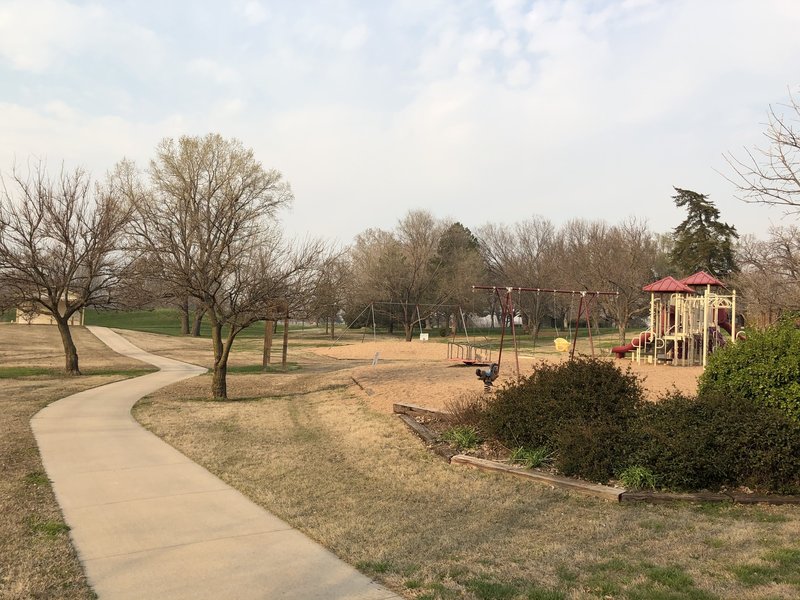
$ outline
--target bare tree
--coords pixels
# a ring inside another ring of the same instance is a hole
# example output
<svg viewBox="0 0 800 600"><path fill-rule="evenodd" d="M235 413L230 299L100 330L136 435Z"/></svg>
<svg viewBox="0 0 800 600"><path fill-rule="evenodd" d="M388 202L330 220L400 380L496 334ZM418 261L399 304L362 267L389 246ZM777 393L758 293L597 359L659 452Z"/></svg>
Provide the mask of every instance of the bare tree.
<svg viewBox="0 0 800 600"><path fill-rule="evenodd" d="M659 237L651 231L645 221L630 218L612 226L602 221L572 220L562 228L560 236L565 241L564 276L564 285L580 290L617 291L619 296L598 299L598 303L605 316L616 323L620 341L624 341L631 319L647 310L647 299L640 289L654 278L654 276L666 261Z"/></svg>
<svg viewBox="0 0 800 600"><path fill-rule="evenodd" d="M741 272L734 277L733 282L745 302L747 318L750 322L759 326L771 325L783 312L800 309L800 229L794 226L770 228L768 240L759 240L751 236L745 236L737 246L737 257L741 264Z"/></svg>
<svg viewBox="0 0 800 600"><path fill-rule="evenodd" d="M80 375L78 355L69 326L70 317L87 307L113 305L120 298L115 295L127 270L129 259L120 250L122 235L131 213L126 204L112 192L109 186L92 185L89 175L79 168L69 172L62 169L57 179L49 177L45 166L40 163L24 176L14 169L8 186L3 179L0 201L0 288L4 289L9 302L32 311L49 313L58 327L65 353L65 369L68 374Z"/></svg>
<svg viewBox="0 0 800 600"><path fill-rule="evenodd" d="M406 342L412 339L414 323L421 317L425 318L432 310L445 302L447 297L436 285L441 273L442 261L437 252L439 241L447 224L436 221L428 211L410 211L398 224L393 232L371 229L358 235L351 252L357 295L365 305L372 301L390 301L396 303L397 313L404 328Z"/></svg>
<svg viewBox="0 0 800 600"><path fill-rule="evenodd" d="M479 235L491 277L496 284L529 287L552 288L558 278L559 265L556 250L556 231L551 222L544 218L536 216L511 226L489 224L479 229ZM538 337L542 321L549 313L553 300L551 296L539 293L520 295L517 306L521 313L523 320L534 340Z"/></svg>
<svg viewBox="0 0 800 600"><path fill-rule="evenodd" d="M227 399L227 362L235 338L245 328L268 315L275 303L274 279L266 274L286 257L279 251L283 246L276 229L270 227L277 210L292 200L291 190L278 171L265 169L238 140L226 140L215 133L201 137L181 137L177 142L166 138L158 146L148 172L150 182L148 186L140 185L127 166L122 165L120 173L127 176L128 195L136 211L133 233L141 251L147 254L155 271L176 290L184 290L203 306L210 325L214 358L212 386L213 398ZM291 262L287 267L290 272L302 270L305 253L300 260Z"/></svg>
<svg viewBox="0 0 800 600"><path fill-rule="evenodd" d="M744 149L745 154L744 158L737 158L730 153L725 156L734 173L733 177L727 178L736 185L742 194L740 198L745 201L785 207L791 214L800 211L800 132L796 130L800 123L800 104L790 92L789 105L781 105L778 110L771 106L768 111L768 120L764 134L768 143L765 148Z"/></svg>

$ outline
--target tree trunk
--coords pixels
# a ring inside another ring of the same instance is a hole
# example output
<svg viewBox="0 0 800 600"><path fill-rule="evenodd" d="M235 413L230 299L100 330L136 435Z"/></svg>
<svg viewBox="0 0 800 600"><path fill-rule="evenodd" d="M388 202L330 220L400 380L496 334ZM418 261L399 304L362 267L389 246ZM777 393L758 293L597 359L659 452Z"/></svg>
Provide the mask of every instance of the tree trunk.
<svg viewBox="0 0 800 600"><path fill-rule="evenodd" d="M213 398L216 400L227 400L227 387L226 383L227 367L227 360L215 362L213 370L212 387Z"/></svg>
<svg viewBox="0 0 800 600"><path fill-rule="evenodd" d="M200 337L201 327L202 321L206 310L199 307L195 310L194 318L191 335L193 337Z"/></svg>
<svg viewBox="0 0 800 600"><path fill-rule="evenodd" d="M68 323L68 319L63 317L58 316L53 318L55 318L62 341L65 354L65 372L69 375L80 375L78 356L76 347L73 341Z"/></svg>
<svg viewBox="0 0 800 600"><path fill-rule="evenodd" d="M411 324L404 322L403 325L404 326L405 340L406 342L410 342L412 340L413 334L413 323Z"/></svg>
<svg viewBox="0 0 800 600"><path fill-rule="evenodd" d="M215 400L227 400L227 388L226 384L227 366L227 356L224 351L222 336L222 324L215 322L217 320L212 318L211 330L212 344L214 355L214 362L212 384L212 395Z"/></svg>
<svg viewBox="0 0 800 600"><path fill-rule="evenodd" d="M288 349L289 327L289 318L288 307L287 309L284 320L283 342L282 351L282 367L285 371L287 367Z"/></svg>
<svg viewBox="0 0 800 600"><path fill-rule="evenodd" d="M620 345L624 345L626 341L626 324L619 319L617 323L618 331L618 339Z"/></svg>
<svg viewBox="0 0 800 600"><path fill-rule="evenodd" d="M180 313L181 331L181 335L189 335L190 331L189 314L189 302L188 297L184 297L179 304L178 307Z"/></svg>
<svg viewBox="0 0 800 600"><path fill-rule="evenodd" d="M331 340L335 340L335 324L336 316L335 314L331 316L330 337Z"/></svg>
<svg viewBox="0 0 800 600"><path fill-rule="evenodd" d="M271 320L265 321L264 344L262 362L262 367L265 372L270 364L271 351L273 340L275 322Z"/></svg>

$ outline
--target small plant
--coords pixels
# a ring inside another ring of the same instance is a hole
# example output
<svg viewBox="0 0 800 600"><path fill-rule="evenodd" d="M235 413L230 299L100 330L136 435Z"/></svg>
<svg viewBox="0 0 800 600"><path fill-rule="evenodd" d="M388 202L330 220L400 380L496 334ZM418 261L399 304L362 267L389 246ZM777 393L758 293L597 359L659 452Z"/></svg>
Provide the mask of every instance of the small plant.
<svg viewBox="0 0 800 600"><path fill-rule="evenodd" d="M534 449L527 449L523 447L519 447L513 450L509 458L509 462L513 464L521 464L527 468L536 468L551 463L553 459L553 456L546 447L542 446Z"/></svg>
<svg viewBox="0 0 800 600"><path fill-rule="evenodd" d="M475 448L483 441L476 428L471 426L457 426L445 431L442 435L442 439L454 445L460 450L470 450Z"/></svg>
<svg viewBox="0 0 800 600"><path fill-rule="evenodd" d="M655 476L651 470L645 467L637 465L633 465L626 468L619 473L619 481L625 488L638 490L647 489L653 490L656 486L656 480Z"/></svg>

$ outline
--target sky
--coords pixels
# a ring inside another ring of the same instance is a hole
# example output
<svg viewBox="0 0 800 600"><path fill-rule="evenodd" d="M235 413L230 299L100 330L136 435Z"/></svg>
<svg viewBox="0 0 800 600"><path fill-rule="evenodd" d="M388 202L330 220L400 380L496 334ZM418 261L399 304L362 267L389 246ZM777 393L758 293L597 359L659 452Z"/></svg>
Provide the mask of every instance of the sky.
<svg viewBox="0 0 800 600"><path fill-rule="evenodd" d="M769 226L795 222L778 210L738 201L724 153L744 156L744 149L763 145L768 107L781 111L791 92L800 93L800 0L405 0L401 1L133 0L0 0L0 172L43 158L51 168L83 166L99 179L123 157L145 168L161 138L214 132L240 139L266 167L279 169L292 186L296 200L280 217L289 236L322 237L346 244L367 227L391 229L408 210L425 209L474 229L485 223L513 223L539 214L559 224L573 218L604 219L613 223L632 216L646 219L654 231L671 231L685 215L672 201L673 185L710 195L725 220L741 232L764 236Z"/></svg>

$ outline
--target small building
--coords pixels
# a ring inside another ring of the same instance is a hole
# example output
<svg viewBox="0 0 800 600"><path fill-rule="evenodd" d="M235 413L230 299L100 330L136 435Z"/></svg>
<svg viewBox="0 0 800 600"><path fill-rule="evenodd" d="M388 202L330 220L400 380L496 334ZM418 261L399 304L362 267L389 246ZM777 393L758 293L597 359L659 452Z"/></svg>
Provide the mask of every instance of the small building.
<svg viewBox="0 0 800 600"><path fill-rule="evenodd" d="M20 324L37 325L55 325L56 322L52 314L41 307L38 309L32 305L17 308L15 322ZM71 316L68 322L69 326L79 326L84 324L84 309L80 309ZM63 299L59 303L59 310L65 310L65 304Z"/></svg>

